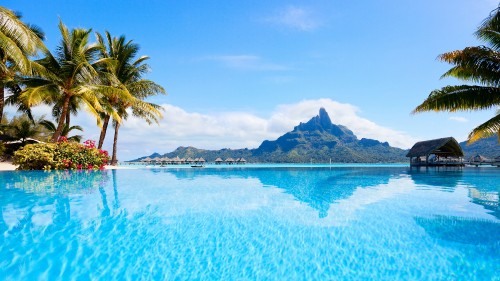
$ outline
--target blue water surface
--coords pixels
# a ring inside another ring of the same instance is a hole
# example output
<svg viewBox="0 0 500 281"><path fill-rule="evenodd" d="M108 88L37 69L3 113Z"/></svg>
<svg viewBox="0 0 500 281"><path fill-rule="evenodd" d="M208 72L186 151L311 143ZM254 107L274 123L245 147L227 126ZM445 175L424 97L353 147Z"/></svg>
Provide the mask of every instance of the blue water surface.
<svg viewBox="0 0 500 281"><path fill-rule="evenodd" d="M157 168L101 171L95 172L0 172L0 280L500 280L500 210L499 206L500 168L416 169L403 166L375 166L365 165L322 167L302 165L288 166L201 168Z"/></svg>

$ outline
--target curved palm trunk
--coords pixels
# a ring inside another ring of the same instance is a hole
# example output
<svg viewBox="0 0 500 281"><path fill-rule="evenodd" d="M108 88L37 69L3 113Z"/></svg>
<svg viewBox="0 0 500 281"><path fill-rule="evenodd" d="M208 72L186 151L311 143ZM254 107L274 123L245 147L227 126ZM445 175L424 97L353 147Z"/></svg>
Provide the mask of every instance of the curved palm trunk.
<svg viewBox="0 0 500 281"><path fill-rule="evenodd" d="M70 112L68 109L68 112L66 114L66 124L68 127L69 129L70 125L71 116L70 118Z"/></svg>
<svg viewBox="0 0 500 281"><path fill-rule="evenodd" d="M117 146L118 132L120 124L121 123L116 122L115 127L114 137L113 146L113 150L112 154L111 165L116 166L117 164Z"/></svg>
<svg viewBox="0 0 500 281"><path fill-rule="evenodd" d="M64 127L65 123L66 114L67 114L69 108L70 96L68 95L67 94L64 100L62 112L58 122L58 126L52 138L52 141L55 142L58 140Z"/></svg>
<svg viewBox="0 0 500 281"><path fill-rule="evenodd" d="M98 149L102 149L103 143L107 132L107 128L110 120L110 116L108 115L106 115L104 119L103 124L101 131L99 140L98 145Z"/></svg>

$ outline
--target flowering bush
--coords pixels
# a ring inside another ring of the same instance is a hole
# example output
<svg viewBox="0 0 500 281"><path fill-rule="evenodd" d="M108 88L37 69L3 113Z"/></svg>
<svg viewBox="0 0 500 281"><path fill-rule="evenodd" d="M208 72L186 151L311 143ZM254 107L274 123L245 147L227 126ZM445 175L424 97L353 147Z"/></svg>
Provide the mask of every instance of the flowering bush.
<svg viewBox="0 0 500 281"><path fill-rule="evenodd" d="M83 145L75 142L69 142L64 138L60 138L58 143L47 143L29 144L14 153L13 163L19 165L18 170L70 170L85 169L92 170L103 169L108 162L109 158L107 151L95 148L95 142L90 140L85 141Z"/></svg>

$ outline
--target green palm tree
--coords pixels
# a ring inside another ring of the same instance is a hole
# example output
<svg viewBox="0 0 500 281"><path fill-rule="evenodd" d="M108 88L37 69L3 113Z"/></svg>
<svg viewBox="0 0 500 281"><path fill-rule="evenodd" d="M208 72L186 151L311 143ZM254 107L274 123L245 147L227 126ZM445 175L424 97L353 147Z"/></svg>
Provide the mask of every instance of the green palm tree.
<svg viewBox="0 0 500 281"><path fill-rule="evenodd" d="M83 127L76 125L72 126L68 126L66 123L61 133L61 136L65 137L70 141L80 142L82 138L82 135L75 135L68 137L71 131L76 130L83 131ZM48 120L43 120L38 123L46 129L53 134L56 130L57 129L56 124Z"/></svg>
<svg viewBox="0 0 500 281"><path fill-rule="evenodd" d="M53 110L58 116L57 128L52 137L52 141L57 141L61 134L67 121L71 108L78 108L80 104L86 104L85 109L98 118L97 119L100 123L99 113L105 110L108 107L102 105L100 97L106 93L96 91L95 86L101 83L99 72L99 65L107 63L107 61L96 57L100 48L100 44L89 44L89 37L91 30L87 29L73 29L70 31L60 20L59 27L62 37L61 44L59 45L55 57L48 51L45 58L35 61L34 65L38 67L34 70L36 77L28 77L23 82L27 87L20 96L23 101L30 107L42 103L53 105ZM121 93L122 96L129 97L126 93ZM115 114L116 119L120 117Z"/></svg>
<svg viewBox="0 0 500 281"><path fill-rule="evenodd" d="M162 108L158 105L144 101L148 97L158 94L165 94L165 90L159 85L149 80L143 79L141 76L149 71L149 66L144 63L150 57L144 56L134 59L139 50L139 46L131 41L126 41L124 36L117 37L112 37L108 31L105 38L98 33L96 34L98 41L102 45L101 54L102 58L113 58L114 64L106 64L106 73L110 74L108 80L109 84L104 88L112 88L116 93L121 92L125 92L130 94L132 98L124 99L116 95L107 95L105 104L111 105L120 118L113 117L114 132L113 149L111 164L116 166L117 160L117 152L118 132L120 127L121 121L127 119L129 112L133 115L142 118L149 124L154 122L158 123L160 117L162 118L161 110ZM105 115L98 147L102 147L109 121L111 116Z"/></svg>
<svg viewBox="0 0 500 281"><path fill-rule="evenodd" d="M417 113L427 111L450 111L448 112L475 110L482 110L500 107L500 7L493 11L478 29L475 34L481 40L485 41L489 46L484 46L468 47L462 50L458 50L442 54L438 58L442 61L455 65L441 77L454 77L464 81L476 83L479 85L468 85L446 86L440 89L432 91L426 100L414 109L413 113ZM470 132L468 139L469 143L497 134L500 142L500 111L497 111L494 117L479 125Z"/></svg>
<svg viewBox="0 0 500 281"><path fill-rule="evenodd" d="M0 6L0 120L2 120L4 107L5 93L5 88L7 84L15 82L16 78L16 74L27 75L31 75L31 63L29 57L37 55L38 51L45 51L46 49L42 41L43 37L43 33L38 27L26 24L22 22L19 15L8 9Z"/></svg>

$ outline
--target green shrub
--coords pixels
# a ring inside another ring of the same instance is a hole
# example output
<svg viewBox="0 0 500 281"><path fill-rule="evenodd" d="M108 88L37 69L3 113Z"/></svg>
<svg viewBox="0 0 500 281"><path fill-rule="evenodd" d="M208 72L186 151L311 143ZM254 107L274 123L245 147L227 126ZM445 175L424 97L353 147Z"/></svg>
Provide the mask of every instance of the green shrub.
<svg viewBox="0 0 500 281"><path fill-rule="evenodd" d="M28 144L14 153L13 163L19 165L18 170L74 170L87 169L92 170L103 169L108 162L109 158L107 151L96 149L94 141L87 141L82 144L67 141L63 138L59 143L48 143Z"/></svg>

